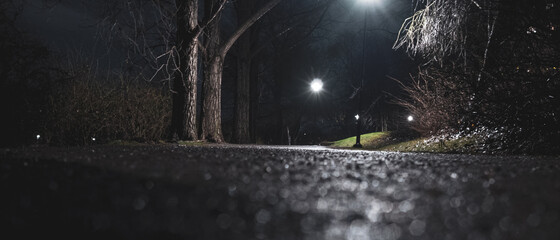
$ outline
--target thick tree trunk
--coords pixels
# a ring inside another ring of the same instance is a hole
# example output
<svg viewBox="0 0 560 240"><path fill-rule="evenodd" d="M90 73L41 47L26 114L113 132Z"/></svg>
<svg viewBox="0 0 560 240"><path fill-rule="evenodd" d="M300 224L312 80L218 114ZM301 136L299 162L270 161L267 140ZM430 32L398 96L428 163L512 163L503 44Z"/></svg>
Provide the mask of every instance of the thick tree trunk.
<svg viewBox="0 0 560 240"><path fill-rule="evenodd" d="M250 128L250 109L251 79L252 53L251 44L252 40L251 35L251 30L249 29L241 35L237 42L237 77L235 105L233 135L233 141L236 143L251 143ZM238 1L236 5L238 23L242 23L248 20L251 16L255 4L255 0Z"/></svg>
<svg viewBox="0 0 560 240"><path fill-rule="evenodd" d="M282 0L271 0L265 4L237 28L227 40L221 43L220 38L220 18L218 13L216 18L208 27L207 36L205 69L206 73L203 88L204 99L203 106L202 133L202 139L214 142L224 142L221 126L221 91L223 64L226 55L238 38L261 17L279 3ZM213 6L217 5L218 0L205 0L207 10L212 10Z"/></svg>
<svg viewBox="0 0 560 240"><path fill-rule="evenodd" d="M177 60L179 64L178 69L175 73L173 84L173 100L171 129L173 138L178 138L182 140L195 140L199 137L197 136L196 115L196 107L198 51L198 42L199 30L197 29L198 9L198 1L194 0L177 1L177 26L176 43L178 55Z"/></svg>
<svg viewBox="0 0 560 240"><path fill-rule="evenodd" d="M172 138L177 140L182 139L186 136L186 88L185 83L181 77L176 72L173 82L172 105L171 139Z"/></svg>
<svg viewBox="0 0 560 240"><path fill-rule="evenodd" d="M201 139L206 141L219 143L224 142L221 125L221 90L223 66L224 57L220 53L221 38L220 37L220 24L221 14L218 14L214 20L207 27L205 33L207 37L205 40L205 50L203 94L202 123L202 132ZM214 11L213 7L217 6L218 0L205 0L205 6L207 15Z"/></svg>
<svg viewBox="0 0 560 240"><path fill-rule="evenodd" d="M194 41L190 42L188 47L187 60L187 67L186 71L187 77L187 89L186 104L187 108L186 121L186 140L194 140L198 139L197 124L196 118L197 116L197 81L198 77L197 73L198 57L198 40L194 38Z"/></svg>
<svg viewBox="0 0 560 240"><path fill-rule="evenodd" d="M250 137L249 125L250 121L250 92L251 94L250 85L251 70L250 47L250 37L246 34L240 38L239 43L240 52L238 62L237 85L235 111L234 126L234 143L250 143Z"/></svg>
<svg viewBox="0 0 560 240"><path fill-rule="evenodd" d="M221 126L221 90L223 66L223 59L219 56L214 56L207 65L205 83L203 89L204 94L203 105L202 135L202 139L207 141L220 143L224 141Z"/></svg>

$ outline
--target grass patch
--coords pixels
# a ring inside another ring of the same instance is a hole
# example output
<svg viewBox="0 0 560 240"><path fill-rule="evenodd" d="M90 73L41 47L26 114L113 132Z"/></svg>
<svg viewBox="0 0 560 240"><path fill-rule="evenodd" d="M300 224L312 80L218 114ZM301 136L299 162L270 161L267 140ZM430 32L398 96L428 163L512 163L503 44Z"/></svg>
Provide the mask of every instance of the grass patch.
<svg viewBox="0 0 560 240"><path fill-rule="evenodd" d="M474 153L478 152L480 141L478 137L472 135L468 136L451 135L437 136L429 138L421 138L412 140L389 145L377 150L404 152L420 152L443 153Z"/></svg>
<svg viewBox="0 0 560 240"><path fill-rule="evenodd" d="M402 152L420 152L443 153L476 153L481 141L476 135L460 136L462 135L446 135L427 138L416 138L396 137L394 133L390 132L375 132L361 135L361 144L363 145L363 149ZM336 148L351 148L355 143L355 136L330 143L329 146Z"/></svg>
<svg viewBox="0 0 560 240"><path fill-rule="evenodd" d="M389 135L389 132L374 132L372 133L362 134L360 138L361 138L360 141L364 149L365 148L371 149L373 148L377 148L381 146ZM329 145L332 147L341 148L352 148L352 147L356 142L356 137L354 136L355 137L351 137L333 142Z"/></svg>
<svg viewBox="0 0 560 240"><path fill-rule="evenodd" d="M378 149L379 150L387 151L408 152L420 152L443 153L476 153L479 143L479 139L475 136L436 136L438 137L425 138L421 138L389 145Z"/></svg>

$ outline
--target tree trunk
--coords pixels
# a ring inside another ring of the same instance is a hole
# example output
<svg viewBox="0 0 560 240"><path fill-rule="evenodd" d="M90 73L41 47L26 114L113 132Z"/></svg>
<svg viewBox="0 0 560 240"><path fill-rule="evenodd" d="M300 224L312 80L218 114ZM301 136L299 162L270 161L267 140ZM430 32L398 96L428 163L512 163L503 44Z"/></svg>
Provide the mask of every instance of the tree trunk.
<svg viewBox="0 0 560 240"><path fill-rule="evenodd" d="M276 144L281 145L283 140L283 119L281 97L282 99L282 84L281 80L277 77L275 79L275 88L273 92L274 96L274 106L276 110L275 113L276 122L275 125L275 134L273 140L274 144Z"/></svg>
<svg viewBox="0 0 560 240"><path fill-rule="evenodd" d="M219 13L212 22L208 24L205 33L206 38L205 43L204 70L203 94L202 123L202 132L201 139L207 141L220 143L224 141L221 126L221 90L223 63L224 59L220 53L220 47L221 43L220 30L221 13ZM220 0L205 0L205 7L206 15L210 15L214 12Z"/></svg>
<svg viewBox="0 0 560 240"><path fill-rule="evenodd" d="M258 75L258 64L254 61L252 61L250 82L250 125L249 123L250 129L250 134L251 142L256 143L257 141L257 119L259 110L259 106L260 92L258 89L260 88L260 81Z"/></svg>
<svg viewBox="0 0 560 240"><path fill-rule="evenodd" d="M220 26L219 28L220 19L219 14L216 18L208 27L207 36L205 69L206 73L203 88L204 99L203 106L202 133L202 139L214 142L224 142L221 126L221 91L223 64L226 55L238 38L261 17L278 4L282 0L271 0L265 4L237 28L227 40L221 43L220 38ZM206 3L207 10L212 10L212 6L216 6L217 0L207 0Z"/></svg>
<svg viewBox="0 0 560 240"><path fill-rule="evenodd" d="M203 89L204 93L203 106L202 139L207 141L220 143L224 141L221 126L221 90L223 66L223 60L219 55L212 58L207 66L205 83Z"/></svg>
<svg viewBox="0 0 560 240"><path fill-rule="evenodd" d="M237 49L238 55L237 66L237 79L235 105L234 119L233 140L236 143L240 143L242 144L251 142L250 129L250 117L251 71L252 53L251 44L252 40L251 35L251 31L249 28L245 33L241 35L237 42ZM238 23L242 23L248 20L251 16L255 2L254 0L238 1L236 7L237 11Z"/></svg>
<svg viewBox="0 0 560 240"><path fill-rule="evenodd" d="M194 0L177 1L177 26L176 43L178 55L177 60L179 64L179 70L175 72L173 83L172 121L171 126L173 138L178 138L182 140L197 140L196 111L196 107L198 51L198 40L199 32L197 28L198 10L198 1Z"/></svg>
<svg viewBox="0 0 560 240"><path fill-rule="evenodd" d="M172 139L181 140L186 136L186 90L185 81L176 74L173 82L172 105L172 115L171 130L172 128L171 137Z"/></svg>
<svg viewBox="0 0 560 240"><path fill-rule="evenodd" d="M239 143L249 143L250 141L249 123L250 115L250 77L251 77L250 40L249 34L245 34L240 38L239 47L239 54L238 65L237 80L236 101L235 106L234 129L234 142Z"/></svg>

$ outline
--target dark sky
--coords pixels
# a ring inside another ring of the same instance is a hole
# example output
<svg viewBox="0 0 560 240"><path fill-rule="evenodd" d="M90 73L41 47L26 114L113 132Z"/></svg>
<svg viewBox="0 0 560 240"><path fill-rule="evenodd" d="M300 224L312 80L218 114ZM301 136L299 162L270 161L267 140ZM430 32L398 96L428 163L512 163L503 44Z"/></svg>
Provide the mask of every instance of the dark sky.
<svg viewBox="0 0 560 240"><path fill-rule="evenodd" d="M49 6L45 5L45 0L27 0L22 14L18 19L18 24L29 33L44 41L47 45L60 49L91 49L96 43L97 31L96 26L97 20L85 6L81 1L61 0L56 4ZM335 18L334 21L340 23L329 30L334 33L350 29L354 29L358 32L362 26L361 22L363 19L364 10L368 7L369 23L369 28L376 30L387 30L395 34L404 19L402 16L395 16L395 5L398 8L406 7L407 0L386 0L384 1L380 0L372 6L366 6L358 0L340 0L336 7L331 12L328 17ZM378 32L374 34L379 34L383 32Z"/></svg>
<svg viewBox="0 0 560 240"><path fill-rule="evenodd" d="M323 37L313 38L316 46L327 46L340 39L341 35L351 34L354 47L351 51L361 52L363 48L362 39L364 13L368 13L368 37L366 50L375 55L367 55L366 63L376 70L378 77L389 75L396 77L395 70L407 77L408 71L395 67L388 69L383 69L383 65L404 65L399 62L405 60L403 51L395 51L390 49L402 22L408 15L407 9L410 0L381 0L371 5L367 5L359 0L338 0L330 9L323 22L316 32ZM32 36L40 40L52 49L63 54L70 53L70 56L87 56L89 61L95 61L101 69L119 70L123 61L123 54L115 49L109 52L105 46L103 41L99 39L98 30L96 25L99 20L92 10L88 10L86 6L92 3L78 0L56 0L57 4L46 5L44 0L28 0L21 15L18 19L18 25ZM354 56L360 56L357 52Z"/></svg>
<svg viewBox="0 0 560 240"><path fill-rule="evenodd" d="M17 23L27 32L43 42L50 47L63 51L68 50L90 51L94 48L96 41L96 32L95 21L85 8L81 5L80 1L70 1L64 0L59 3L52 6L46 6L43 0L28 0Z"/></svg>

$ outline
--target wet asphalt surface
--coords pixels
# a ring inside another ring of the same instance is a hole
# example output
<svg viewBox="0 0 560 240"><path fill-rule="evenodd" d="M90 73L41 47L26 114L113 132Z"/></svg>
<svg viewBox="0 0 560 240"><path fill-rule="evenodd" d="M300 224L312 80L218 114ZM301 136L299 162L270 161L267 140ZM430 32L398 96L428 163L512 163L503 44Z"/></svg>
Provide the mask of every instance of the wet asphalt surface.
<svg viewBox="0 0 560 240"><path fill-rule="evenodd" d="M311 146L295 147L277 147L220 145L201 147L189 147L174 145L151 145L147 146L103 146L72 148L35 147L14 149L0 149L0 232L15 239L31 239L51 237L55 239L325 239L470 239L560 239L560 158L550 157L444 155L337 150Z"/></svg>

